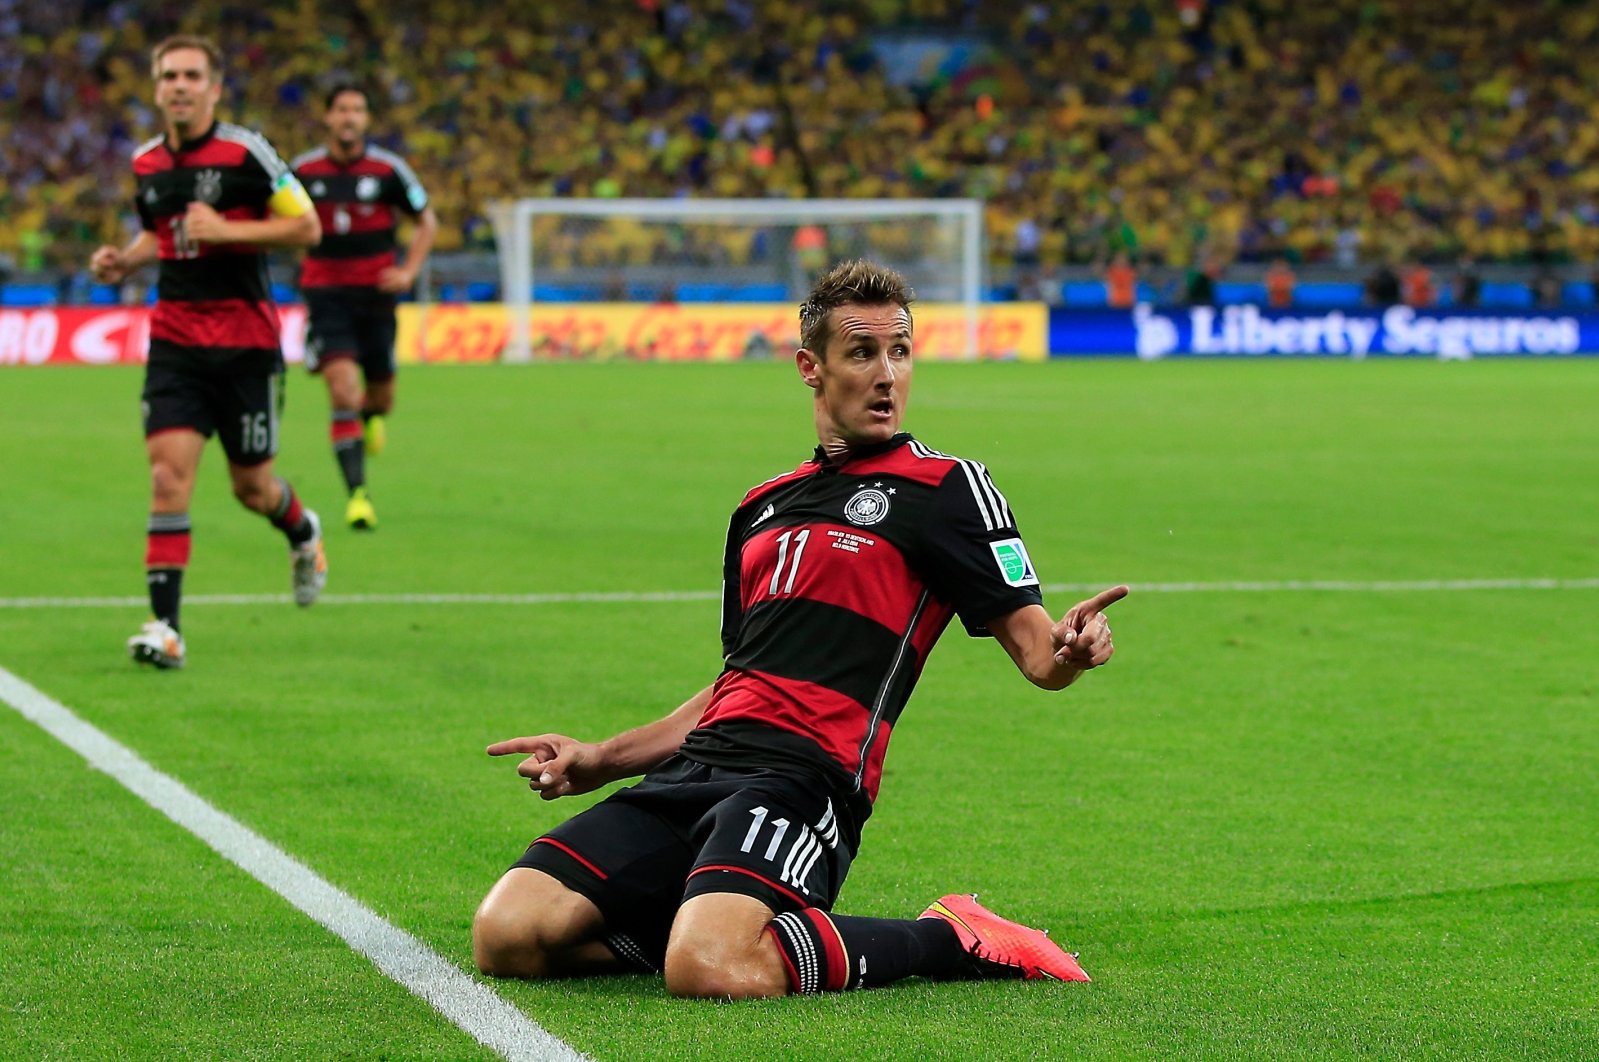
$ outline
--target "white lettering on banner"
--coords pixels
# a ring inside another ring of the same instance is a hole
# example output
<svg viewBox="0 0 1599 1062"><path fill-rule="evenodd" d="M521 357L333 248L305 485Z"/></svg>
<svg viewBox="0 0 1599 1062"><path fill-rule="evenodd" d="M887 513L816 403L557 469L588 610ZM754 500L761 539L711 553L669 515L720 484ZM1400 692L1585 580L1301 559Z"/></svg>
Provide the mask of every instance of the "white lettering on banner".
<svg viewBox="0 0 1599 1062"><path fill-rule="evenodd" d="M1253 305L1224 307L1218 330L1215 310L1210 307L1195 307L1190 310L1191 348L1195 354L1284 354L1349 353L1362 358L1370 351L1378 329L1378 322L1373 318L1349 317L1336 310L1323 315L1266 317Z"/></svg>
<svg viewBox="0 0 1599 1062"><path fill-rule="evenodd" d="M1412 307L1396 306L1386 311L1383 317L1384 350L1390 353L1430 353L1447 360L1468 358L1475 354L1574 354L1580 346L1580 330L1578 320L1572 316L1550 317L1433 316L1420 314Z"/></svg>
<svg viewBox="0 0 1599 1062"><path fill-rule="evenodd" d="M54 309L32 311L14 310L0 311L0 364L42 364L49 360L55 347L59 327Z"/></svg>
<svg viewBox="0 0 1599 1062"><path fill-rule="evenodd" d="M1134 307L1133 315L1137 356L1144 360L1157 359L1175 351L1178 346L1178 333L1175 323L1167 316L1154 314L1148 304L1140 303Z"/></svg>
<svg viewBox="0 0 1599 1062"><path fill-rule="evenodd" d="M74 360L90 364L113 364L124 360L124 352L129 345L127 337L119 334L129 329L134 315L129 311L111 311L91 317L70 333L70 352Z"/></svg>

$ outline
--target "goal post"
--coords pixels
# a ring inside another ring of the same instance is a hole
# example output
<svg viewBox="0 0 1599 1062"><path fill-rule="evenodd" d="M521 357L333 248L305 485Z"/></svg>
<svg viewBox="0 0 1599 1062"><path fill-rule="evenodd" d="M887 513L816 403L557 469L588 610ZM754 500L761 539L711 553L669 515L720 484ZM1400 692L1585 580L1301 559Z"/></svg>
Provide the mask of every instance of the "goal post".
<svg viewBox="0 0 1599 1062"><path fill-rule="evenodd" d="M819 273L844 258L869 258L904 272L921 303L954 304L964 311L967 357L978 356L981 306L985 292L982 201L972 199L732 199L526 198L491 202L489 213L496 239L502 296L510 320L504 359L525 362L534 357L534 306L541 298L574 301L649 301L652 297L671 298L725 290L733 301L800 302Z"/></svg>

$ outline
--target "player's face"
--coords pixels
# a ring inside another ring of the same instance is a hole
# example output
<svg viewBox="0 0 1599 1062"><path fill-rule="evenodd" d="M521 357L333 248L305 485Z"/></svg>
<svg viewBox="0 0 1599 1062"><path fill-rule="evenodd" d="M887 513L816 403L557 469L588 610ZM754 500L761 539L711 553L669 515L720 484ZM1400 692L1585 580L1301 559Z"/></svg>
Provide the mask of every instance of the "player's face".
<svg viewBox="0 0 1599 1062"><path fill-rule="evenodd" d="M209 125L221 92L220 80L212 70L206 52L195 48L177 48L164 54L157 63L155 101L169 127L181 131L202 131Z"/></svg>
<svg viewBox="0 0 1599 1062"><path fill-rule="evenodd" d="M795 358L803 379L815 392L817 430L824 447L833 442L853 447L888 441L899 430L909 397L913 364L911 316L907 310L893 303L873 306L846 304L831 310L831 326L825 357L817 357L812 351L801 349Z"/></svg>
<svg viewBox="0 0 1599 1062"><path fill-rule="evenodd" d="M365 96L359 92L341 92L333 101L325 116L325 123L333 139L342 145L351 146L358 144L364 139L370 123L370 115Z"/></svg>

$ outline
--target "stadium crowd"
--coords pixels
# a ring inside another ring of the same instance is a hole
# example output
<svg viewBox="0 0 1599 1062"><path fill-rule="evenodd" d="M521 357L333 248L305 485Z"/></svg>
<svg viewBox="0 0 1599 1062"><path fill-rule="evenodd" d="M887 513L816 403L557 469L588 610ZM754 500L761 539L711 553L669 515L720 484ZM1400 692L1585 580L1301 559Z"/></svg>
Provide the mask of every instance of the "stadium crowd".
<svg viewBox="0 0 1599 1062"><path fill-rule="evenodd" d="M378 140L415 160L442 220L439 251L491 247L485 203L511 196L976 196L988 201L990 253L1002 264L1104 263L1125 252L1136 262L1195 269L1206 260L1366 263L1384 260L1564 262L1599 260L1599 84L1599 7L1571 0L1432 0L1424 5L1395 0L1139 0L1123 4L1070 0L1003 5L964 0L836 0L812 5L769 0L551 1L493 13L464 0L358 0L331 9L306 0L197 4L182 0L0 0L0 258L21 269L78 268L94 243L124 238L131 225L129 151L158 130L149 98L148 46L176 29L214 34L232 64L220 114L263 131L287 153L317 142L322 90L352 76L373 86ZM691 248L662 248L662 232L620 227L568 235L558 253L593 266L657 260L666 252L734 262L760 249L728 237Z"/></svg>

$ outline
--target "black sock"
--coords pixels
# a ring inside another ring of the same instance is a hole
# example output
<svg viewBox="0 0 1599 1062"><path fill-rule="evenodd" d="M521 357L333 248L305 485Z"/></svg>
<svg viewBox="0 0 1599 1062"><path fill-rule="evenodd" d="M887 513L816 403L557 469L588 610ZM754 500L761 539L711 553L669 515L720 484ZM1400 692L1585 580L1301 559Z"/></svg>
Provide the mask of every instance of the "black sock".
<svg viewBox="0 0 1599 1062"><path fill-rule="evenodd" d="M179 609L184 568L159 568L147 570L147 581L152 614L175 631L179 629Z"/></svg>
<svg viewBox="0 0 1599 1062"><path fill-rule="evenodd" d="M360 415L354 410L335 410L332 416L331 435L334 452L348 492L352 493L358 488L364 486L364 442L359 424Z"/></svg>
<svg viewBox="0 0 1599 1062"><path fill-rule="evenodd" d="M279 477L278 481L282 488L282 499L269 518L273 526L284 532L291 546L297 547L306 543L314 536L315 530L292 487L286 480Z"/></svg>
<svg viewBox="0 0 1599 1062"><path fill-rule="evenodd" d="M149 517L145 563L152 615L178 630L182 577L190 558L191 546L191 525L188 513L153 512Z"/></svg>
<svg viewBox="0 0 1599 1062"><path fill-rule="evenodd" d="M941 919L881 919L834 915L810 908L777 916L769 928L784 957L794 992L804 993L878 987L913 975L948 981L969 976L969 963L953 928Z"/></svg>

